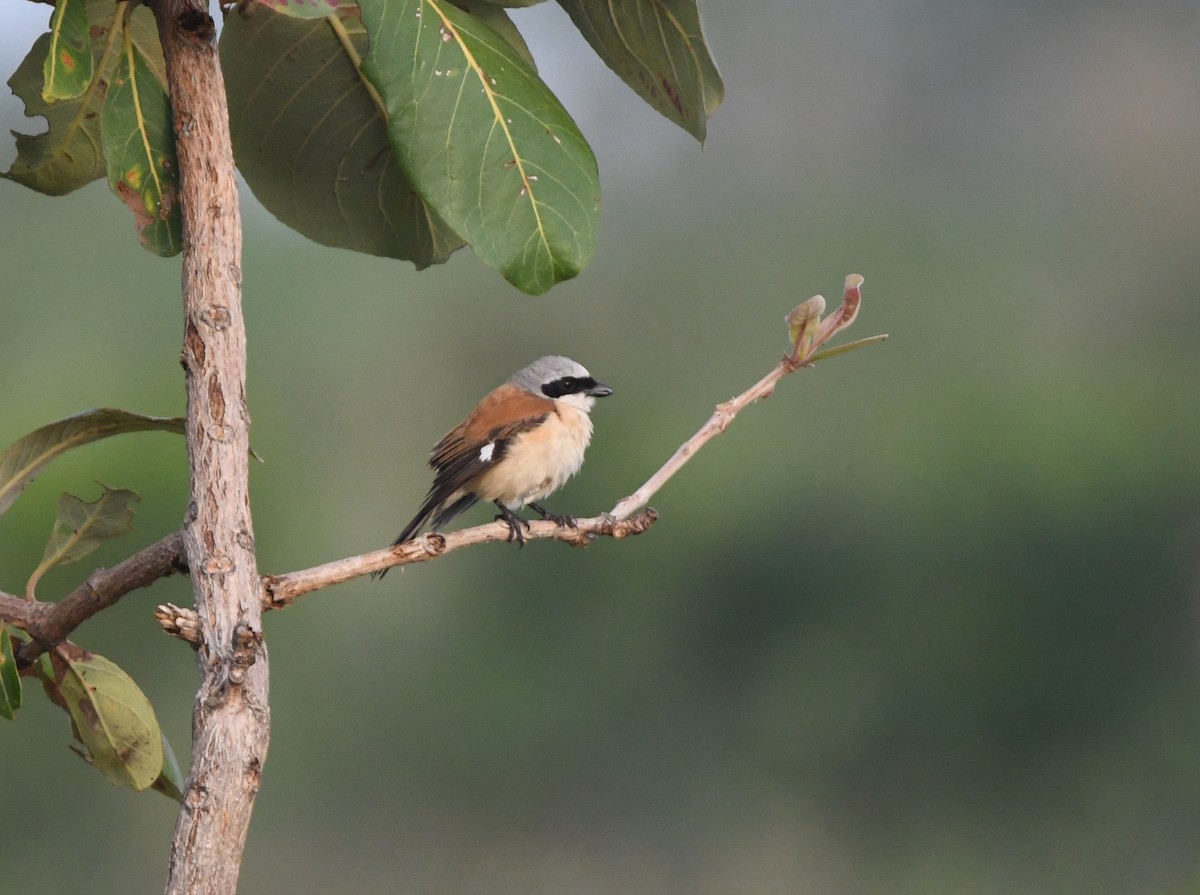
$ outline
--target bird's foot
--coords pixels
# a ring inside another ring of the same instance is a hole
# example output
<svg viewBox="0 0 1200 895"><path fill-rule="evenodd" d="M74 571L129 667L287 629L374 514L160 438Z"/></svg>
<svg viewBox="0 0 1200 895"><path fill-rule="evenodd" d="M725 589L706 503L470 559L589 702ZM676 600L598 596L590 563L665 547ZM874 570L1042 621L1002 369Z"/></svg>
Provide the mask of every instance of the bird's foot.
<svg viewBox="0 0 1200 895"><path fill-rule="evenodd" d="M509 535L507 539L509 543L516 541L519 548L524 546L526 540L523 529L527 530L531 527L529 522L504 505L496 502L501 512L495 517L495 521L504 522L509 528Z"/></svg>
<svg viewBox="0 0 1200 895"><path fill-rule="evenodd" d="M577 521L576 517L568 514L558 514L550 512L540 505L532 502L527 505L541 515L543 519L551 521L561 527L577 528Z"/></svg>

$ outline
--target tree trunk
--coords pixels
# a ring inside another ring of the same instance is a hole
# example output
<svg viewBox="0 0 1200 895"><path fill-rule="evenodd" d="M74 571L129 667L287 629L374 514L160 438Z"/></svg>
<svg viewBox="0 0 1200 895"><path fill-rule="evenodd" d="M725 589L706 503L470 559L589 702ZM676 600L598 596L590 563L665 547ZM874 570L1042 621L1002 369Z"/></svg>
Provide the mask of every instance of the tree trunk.
<svg viewBox="0 0 1200 895"><path fill-rule="evenodd" d="M234 893L250 817L269 740L268 667L261 631L261 597L248 495L249 421L245 394L246 346L241 301L241 228L225 92L215 44L215 29L205 4L194 0L158 0L153 6L163 47L177 142L184 234L183 266L184 340L182 356L187 392L187 426L191 498L184 522L184 538L202 636L197 657L202 678L193 714L192 761L172 847L167 894Z"/></svg>

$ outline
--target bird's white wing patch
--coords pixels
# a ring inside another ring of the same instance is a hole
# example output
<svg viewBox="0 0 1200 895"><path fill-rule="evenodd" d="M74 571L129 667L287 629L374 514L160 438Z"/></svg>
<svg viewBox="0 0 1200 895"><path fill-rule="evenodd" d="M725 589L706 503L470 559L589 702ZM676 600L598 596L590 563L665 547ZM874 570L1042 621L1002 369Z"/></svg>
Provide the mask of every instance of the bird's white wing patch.
<svg viewBox="0 0 1200 895"><path fill-rule="evenodd" d="M495 448L495 442L489 442L480 449L479 456L480 461L486 463L491 461Z"/></svg>

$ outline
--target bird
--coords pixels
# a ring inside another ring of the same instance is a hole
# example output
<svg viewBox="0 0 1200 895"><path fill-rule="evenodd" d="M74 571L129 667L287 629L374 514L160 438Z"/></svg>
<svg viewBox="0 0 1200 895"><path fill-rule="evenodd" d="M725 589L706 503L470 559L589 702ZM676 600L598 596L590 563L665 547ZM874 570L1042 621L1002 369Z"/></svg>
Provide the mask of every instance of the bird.
<svg viewBox="0 0 1200 895"><path fill-rule="evenodd" d="M560 525L575 525L574 517L551 513L538 502L566 483L580 468L594 428L589 414L597 399L614 394L611 387L596 380L583 365L561 355L547 355L532 362L484 397L463 421L441 438L432 451L429 461L435 478L420 508L391 546L406 542L428 524L435 531L481 500L494 502L500 511L495 520L505 522L510 529L509 540L523 546L529 523L516 512L526 506ZM386 568L374 574L382 578Z"/></svg>

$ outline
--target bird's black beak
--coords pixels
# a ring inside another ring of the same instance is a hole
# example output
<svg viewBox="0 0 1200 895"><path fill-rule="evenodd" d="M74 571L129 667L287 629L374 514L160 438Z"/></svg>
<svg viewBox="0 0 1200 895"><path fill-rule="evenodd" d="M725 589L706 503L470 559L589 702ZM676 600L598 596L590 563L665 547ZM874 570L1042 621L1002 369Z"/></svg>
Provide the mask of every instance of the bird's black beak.
<svg viewBox="0 0 1200 895"><path fill-rule="evenodd" d="M594 384L586 390L585 395L599 398L609 396L613 394L613 389L605 384L598 382L594 382Z"/></svg>

